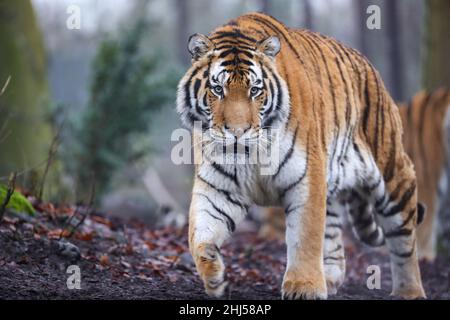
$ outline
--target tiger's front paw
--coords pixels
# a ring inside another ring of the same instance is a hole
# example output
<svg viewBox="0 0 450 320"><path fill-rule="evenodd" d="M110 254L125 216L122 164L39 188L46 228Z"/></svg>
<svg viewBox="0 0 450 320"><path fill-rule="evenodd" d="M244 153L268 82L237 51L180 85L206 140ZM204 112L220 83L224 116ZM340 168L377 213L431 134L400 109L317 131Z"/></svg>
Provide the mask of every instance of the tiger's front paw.
<svg viewBox="0 0 450 320"><path fill-rule="evenodd" d="M283 281L282 290L282 299L295 300L308 300L327 299L327 290L324 277L319 275L312 277L294 277L287 275Z"/></svg>
<svg viewBox="0 0 450 320"><path fill-rule="evenodd" d="M203 281L206 293L210 296L218 298L222 296L226 288L227 284L224 277L225 268L218 248L213 244L209 243L205 243L197 246L194 254L194 258L198 272Z"/></svg>

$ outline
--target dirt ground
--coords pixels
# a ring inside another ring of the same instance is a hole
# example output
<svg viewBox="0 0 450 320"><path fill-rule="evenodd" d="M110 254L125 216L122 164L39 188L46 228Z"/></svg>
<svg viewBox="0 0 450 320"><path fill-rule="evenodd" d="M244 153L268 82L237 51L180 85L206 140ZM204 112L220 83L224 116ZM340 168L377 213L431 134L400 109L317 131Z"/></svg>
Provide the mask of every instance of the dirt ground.
<svg viewBox="0 0 450 320"><path fill-rule="evenodd" d="M164 228L153 230L138 221L124 220L91 213L71 236L74 217L70 225L67 220L71 215L80 216L73 208L54 208L50 203L39 207L42 213L34 217L9 213L0 224L0 299L210 299L205 294L187 249L187 230ZM259 239L254 232L238 232L222 250L227 268L227 277L230 284L225 299L279 299L281 282L286 260L284 243ZM347 271L345 284L332 299L392 299L389 295L391 286L388 256L384 252L359 246L351 242L346 245ZM441 253L435 264L421 263L424 286L429 299L450 299L450 258L446 244L441 246ZM378 265L381 270L381 289L369 290L366 285L368 275L366 271L369 265ZM67 280L70 275L66 272L69 265L79 265L81 276L81 289L68 289Z"/></svg>

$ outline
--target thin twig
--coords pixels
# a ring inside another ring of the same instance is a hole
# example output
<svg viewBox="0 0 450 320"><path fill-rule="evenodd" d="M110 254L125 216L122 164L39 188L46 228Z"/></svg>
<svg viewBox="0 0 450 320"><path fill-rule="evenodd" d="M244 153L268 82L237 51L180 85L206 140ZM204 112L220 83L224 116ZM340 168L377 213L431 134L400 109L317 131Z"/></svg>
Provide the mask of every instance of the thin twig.
<svg viewBox="0 0 450 320"><path fill-rule="evenodd" d="M59 127L52 141L49 151L45 169L42 177L41 182L37 196L37 200L41 201L43 196L45 182L51 165L53 163L53 159L57 152L59 143L59 139L60 135L64 122L59 126Z"/></svg>
<svg viewBox="0 0 450 320"><path fill-rule="evenodd" d="M2 96L6 90L10 82L11 76L9 75L7 79L0 92L0 96Z"/></svg>
<svg viewBox="0 0 450 320"><path fill-rule="evenodd" d="M1 207L0 208L0 224L2 220L8 204L15 190L16 172L12 172L14 173L11 173L8 184L8 187L6 195Z"/></svg>
<svg viewBox="0 0 450 320"><path fill-rule="evenodd" d="M74 212L67 220L63 229L62 228L58 241L59 239L60 241L64 234L64 231L68 228L70 228L69 234L65 237L68 239L72 237L75 232L84 222L87 217L91 214L95 196L95 185L96 184L92 183L92 187L91 189L89 201L87 207L84 207L82 211L80 213L79 206L76 206L76 208ZM78 220L75 225L72 225L72 220L79 214L82 216Z"/></svg>
<svg viewBox="0 0 450 320"><path fill-rule="evenodd" d="M0 129L0 143L1 143L9 136L10 132L7 132L5 135L6 128L7 130L7 125L9 121L10 115L6 115L6 120L4 120L4 121L1 128ZM0 91L0 96L2 96L6 90L9 84L11 77L9 75L5 83Z"/></svg>

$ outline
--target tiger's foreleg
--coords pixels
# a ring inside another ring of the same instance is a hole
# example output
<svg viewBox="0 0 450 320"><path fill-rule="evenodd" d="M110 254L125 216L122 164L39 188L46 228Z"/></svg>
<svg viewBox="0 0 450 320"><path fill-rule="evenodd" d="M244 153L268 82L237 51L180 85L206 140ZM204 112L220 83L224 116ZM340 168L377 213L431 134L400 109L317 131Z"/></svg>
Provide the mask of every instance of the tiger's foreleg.
<svg viewBox="0 0 450 320"><path fill-rule="evenodd" d="M283 190L286 216L287 266L282 285L282 297L286 299L327 299L327 291L323 263L323 248L325 229L326 205L326 182L324 161L321 157L315 158L318 154L313 154L308 160L306 167L307 174L302 181L296 184L291 183Z"/></svg>
<svg viewBox="0 0 450 320"><path fill-rule="evenodd" d="M201 187L194 187L194 189L189 216L189 247L198 272L204 284L205 290L208 295L216 297L222 296L227 285L225 278L225 267L220 252L220 248L224 242L231 234L234 230L236 225L245 217L246 211L246 207L227 201L226 196L214 189ZM201 183L196 183L197 186Z"/></svg>

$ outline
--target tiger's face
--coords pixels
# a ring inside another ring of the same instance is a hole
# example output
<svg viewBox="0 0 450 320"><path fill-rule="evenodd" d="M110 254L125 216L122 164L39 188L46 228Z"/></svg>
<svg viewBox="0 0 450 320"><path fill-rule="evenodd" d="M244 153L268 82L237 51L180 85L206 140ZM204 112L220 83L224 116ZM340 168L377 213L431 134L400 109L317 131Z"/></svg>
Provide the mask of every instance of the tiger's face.
<svg viewBox="0 0 450 320"><path fill-rule="evenodd" d="M276 70L275 57L280 50L280 42L278 38L273 36L262 41L251 44L241 39L223 40L219 32L209 38L203 35L196 34L190 37L188 48L192 56L192 66L180 82L178 87L177 108L185 125L191 128L195 128L194 123L201 124L204 141L218 147L242 145L246 148L268 142L264 135L265 130L276 128L287 121L289 110L289 96L287 86ZM236 152L236 148L229 148L230 152Z"/></svg>

